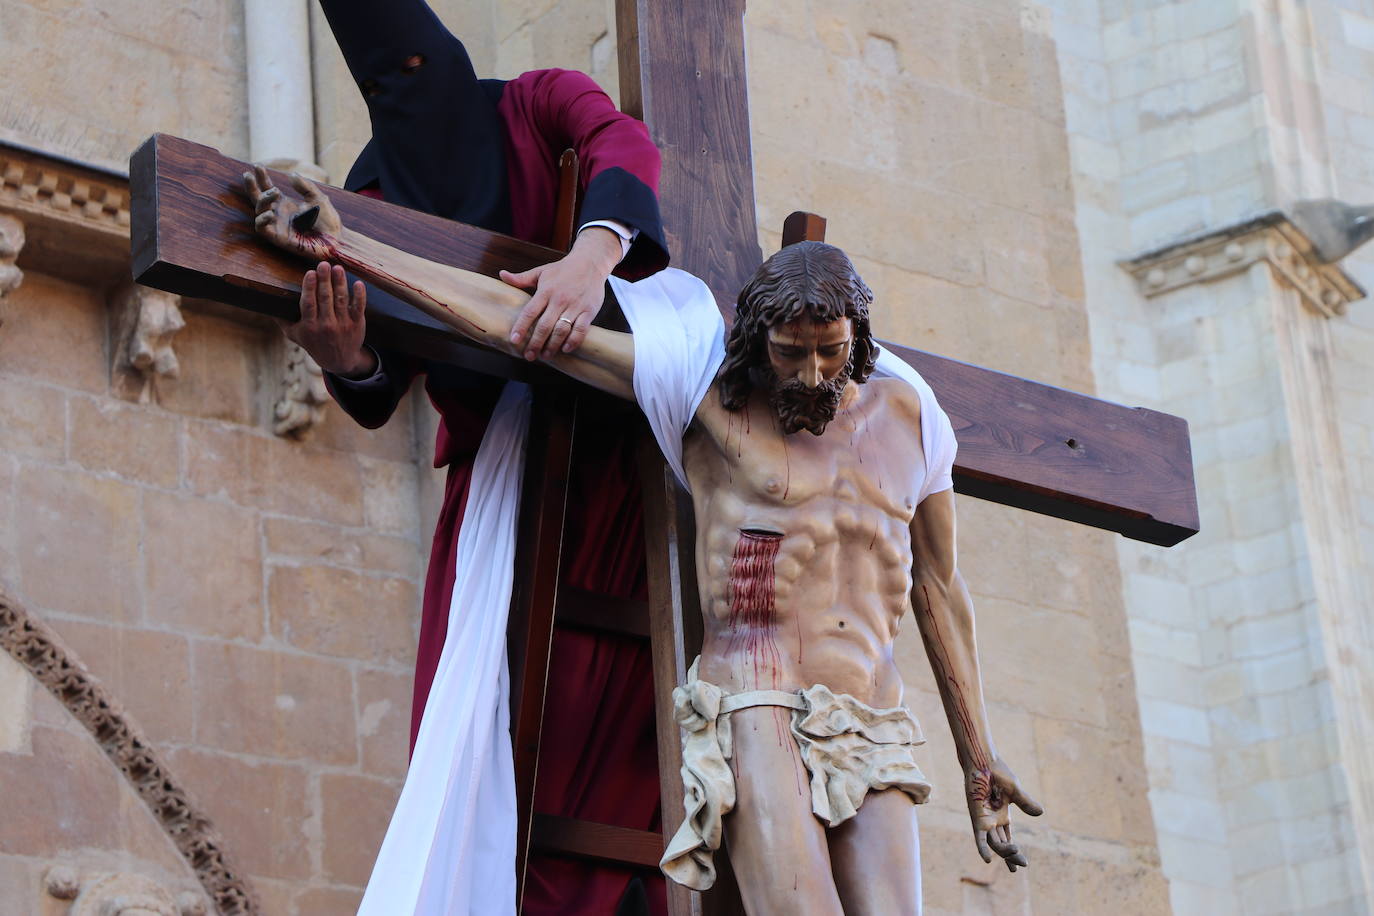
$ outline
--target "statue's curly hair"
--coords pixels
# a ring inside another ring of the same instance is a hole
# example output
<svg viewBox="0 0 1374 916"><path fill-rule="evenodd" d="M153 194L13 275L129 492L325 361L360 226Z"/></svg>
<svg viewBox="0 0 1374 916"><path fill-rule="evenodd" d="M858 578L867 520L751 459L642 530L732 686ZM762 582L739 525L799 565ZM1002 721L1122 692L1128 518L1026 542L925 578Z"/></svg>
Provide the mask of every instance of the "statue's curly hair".
<svg viewBox="0 0 1374 916"><path fill-rule="evenodd" d="M869 309L873 296L842 249L821 242L807 241L786 246L766 260L739 294L734 325L726 343L725 358L718 376L722 406L731 411L742 409L754 386L752 371L768 364L765 339L768 329L806 316L822 323L850 317L854 331L849 376L860 385L870 377L880 350L870 331Z"/></svg>

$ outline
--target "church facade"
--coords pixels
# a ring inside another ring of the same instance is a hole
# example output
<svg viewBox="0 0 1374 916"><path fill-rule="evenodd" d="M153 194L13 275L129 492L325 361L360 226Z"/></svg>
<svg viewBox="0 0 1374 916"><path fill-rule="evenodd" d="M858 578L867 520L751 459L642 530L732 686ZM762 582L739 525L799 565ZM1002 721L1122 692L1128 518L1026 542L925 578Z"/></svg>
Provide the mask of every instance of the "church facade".
<svg viewBox="0 0 1374 916"><path fill-rule="evenodd" d="M951 741L914 626L897 647L936 793L921 813L927 913L1368 913L1374 888L1374 314L1363 292L1374 283L1374 248L1334 253L1321 244L1343 210L1306 201L1374 202L1374 7L1349 0L934 0L757 0L745 14L757 202L764 253L777 249L783 217L797 208L821 213L876 295L874 330L903 344L1190 420L1203 532L1170 550L961 496L961 567L974 595L991 722L999 749L1047 814L1015 821L1032 867L1011 875L976 858ZM428 466L435 420L418 394L379 432L361 431L327 401L316 370L265 319L129 284L127 156L152 132L166 132L338 181L369 133L365 112L317 7L304 1L182 0L176 4L0 1L0 647L0 910L28 915L74 912L124 894L161 913L208 913L216 900L254 899L265 914L334 914L356 907L405 771L410 682L424 564L442 477ZM504 77L544 65L584 69L617 97L614 3L447 0L433 4L486 74Z"/></svg>

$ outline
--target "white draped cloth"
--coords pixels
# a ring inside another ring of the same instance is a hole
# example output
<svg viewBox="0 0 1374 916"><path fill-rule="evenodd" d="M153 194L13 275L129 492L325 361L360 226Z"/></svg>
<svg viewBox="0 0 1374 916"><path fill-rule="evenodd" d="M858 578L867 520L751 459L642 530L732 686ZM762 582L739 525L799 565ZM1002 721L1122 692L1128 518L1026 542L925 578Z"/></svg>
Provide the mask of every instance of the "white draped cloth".
<svg viewBox="0 0 1374 916"><path fill-rule="evenodd" d="M682 439L724 358L723 322L708 289L697 277L671 269L661 285L665 295L636 295L646 281L634 284L611 280L635 339L634 391L661 450L683 487L691 490L682 463ZM927 382L912 367L888 350L881 350L874 373L875 377L894 377L906 382L916 391L920 402L925 471L918 501L952 486L952 471L957 445L952 426Z"/></svg>
<svg viewBox="0 0 1374 916"><path fill-rule="evenodd" d="M516 524L526 448L530 400L527 386L511 381L500 397L477 454L456 548L455 579L447 635L421 723L407 776L359 910L360 916L490 916L515 913L516 802L509 722L509 687L505 639L512 584ZM611 284L635 336L635 395L670 466L685 487L681 440L724 357L723 323L712 295L701 279L671 267L635 284L612 277ZM921 496L948 487L954 436L924 379L886 352L879 359L879 372L904 378L920 392L927 472Z"/></svg>
<svg viewBox="0 0 1374 916"><path fill-rule="evenodd" d="M488 425L476 457L456 549L455 579L446 640L426 705L407 776L358 912L362 916L491 916L515 913L516 804L509 720L509 687L506 654L506 628L511 594L516 524L526 448L530 398L525 385L508 382ZM644 343L672 353L640 353L636 335L637 367L650 367L669 361L701 365L723 350L721 321L712 296L700 279L670 268L632 285L613 277L614 290L634 328L672 324L677 311L698 316L691 339L645 334ZM693 410L711 381L708 376L698 380ZM660 379L659 385L678 385L675 377ZM667 404L664 397L652 397L648 404Z"/></svg>

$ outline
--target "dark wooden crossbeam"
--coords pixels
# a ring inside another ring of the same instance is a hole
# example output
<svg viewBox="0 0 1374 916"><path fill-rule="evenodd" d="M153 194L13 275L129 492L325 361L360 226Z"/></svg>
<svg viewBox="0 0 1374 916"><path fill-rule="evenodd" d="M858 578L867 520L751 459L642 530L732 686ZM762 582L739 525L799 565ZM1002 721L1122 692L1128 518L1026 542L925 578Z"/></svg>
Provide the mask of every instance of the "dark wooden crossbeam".
<svg viewBox="0 0 1374 916"><path fill-rule="evenodd" d="M550 815L536 814L534 818L532 846L536 851L620 865L629 864L656 871L664 848L664 838L656 833L611 825L598 824Z"/></svg>
<svg viewBox="0 0 1374 916"><path fill-rule="evenodd" d="M1113 531L1138 540L1169 546L1197 532L1198 520L1186 421L1154 411L1127 407L900 346L891 347L926 377L953 421L961 448L954 472L958 492ZM281 317L295 317L303 263L263 243L251 231L247 201L238 190L245 164L199 144L156 134L131 159L133 270L138 282L189 297L215 300ZM325 188L348 226L433 260L492 276L501 268L520 270L559 258L557 251L333 188ZM414 309L369 313L369 332L378 342L427 357L458 362L496 375L562 383L556 373L470 344L447 327ZM705 253L682 252L676 260L712 279L719 299L747 262L733 245L707 246ZM665 191L665 207L671 216L678 204ZM712 160L701 167L730 168Z"/></svg>
<svg viewBox="0 0 1374 916"><path fill-rule="evenodd" d="M130 159L132 273L138 283L192 298L214 301L289 320L297 319L303 261L262 242L253 232L250 206L241 190L242 174L249 164L224 156L210 147L165 134L155 134ZM561 252L497 233L418 212L324 185L323 189L349 227L426 258L493 277L502 269L518 271L562 258ZM554 380L559 373L473 345L434 318L396 302L373 303L368 312L369 339L416 355L459 363L497 376L525 379ZM276 184L290 194L289 176L272 171Z"/></svg>

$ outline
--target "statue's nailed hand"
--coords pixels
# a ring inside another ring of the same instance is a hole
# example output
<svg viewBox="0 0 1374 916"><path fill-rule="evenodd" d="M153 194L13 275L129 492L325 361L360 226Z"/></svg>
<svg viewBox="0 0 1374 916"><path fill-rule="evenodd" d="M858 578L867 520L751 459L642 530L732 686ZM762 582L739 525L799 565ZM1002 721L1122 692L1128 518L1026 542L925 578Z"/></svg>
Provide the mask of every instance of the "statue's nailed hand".
<svg viewBox="0 0 1374 916"><path fill-rule="evenodd" d="M244 173L243 179L246 192L254 208L254 225L257 232L279 247L316 261L335 259L337 244L342 228L341 220L329 199L315 184L299 174L292 174L292 186L302 197L301 201L285 196L272 182L265 167L257 164L252 171Z"/></svg>
<svg viewBox="0 0 1374 916"><path fill-rule="evenodd" d="M994 853L1003 859L1009 871L1014 872L1020 867L1028 867L1026 856L1012 840L1009 814L1011 804L1015 804L1025 813L1031 816L1040 816L1044 809L1025 793L1014 774L1000 758L993 757L991 765L985 768L971 766L966 771L966 795L978 852L985 862L992 862Z"/></svg>

